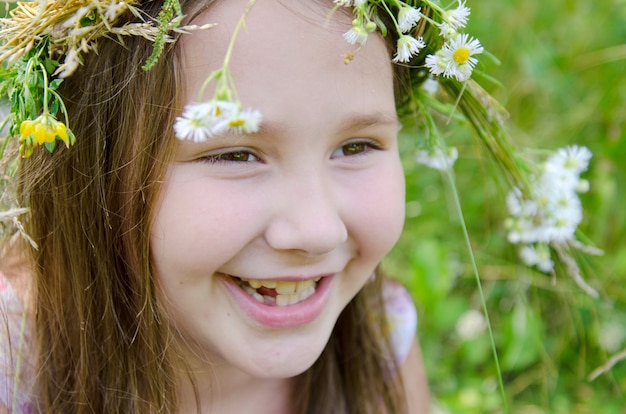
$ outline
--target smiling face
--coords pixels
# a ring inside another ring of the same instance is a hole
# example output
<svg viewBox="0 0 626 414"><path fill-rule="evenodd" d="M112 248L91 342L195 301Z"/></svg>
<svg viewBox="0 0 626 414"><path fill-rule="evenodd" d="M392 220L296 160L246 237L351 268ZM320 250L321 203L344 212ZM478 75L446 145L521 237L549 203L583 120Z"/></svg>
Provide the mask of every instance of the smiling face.
<svg viewBox="0 0 626 414"><path fill-rule="evenodd" d="M404 181L397 146L397 125L390 58L382 38L372 36L350 64L344 64L342 55L355 50L341 36L350 26L350 16L337 12L326 22L330 7L290 0L257 2L245 21L247 29L239 33L230 65L243 107L258 109L264 117L258 134L217 136L202 143L179 141L174 159L167 171L151 236L152 253L159 282L173 325L215 365L216 373L235 372L256 378L287 378L303 372L311 366L322 351L342 310L362 287L400 235L404 217ZM193 101L208 73L220 66L231 34L248 0L221 1L195 19L194 24L220 22L216 28L183 36L181 44L186 99Z"/></svg>

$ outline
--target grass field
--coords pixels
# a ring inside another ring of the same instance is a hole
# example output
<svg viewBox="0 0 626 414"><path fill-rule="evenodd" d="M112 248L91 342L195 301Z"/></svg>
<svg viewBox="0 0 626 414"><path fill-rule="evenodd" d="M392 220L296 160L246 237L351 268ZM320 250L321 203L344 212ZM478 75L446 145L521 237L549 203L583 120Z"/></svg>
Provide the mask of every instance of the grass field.
<svg viewBox="0 0 626 414"><path fill-rule="evenodd" d="M565 274L555 277L520 266L515 249L507 243L503 221L506 215L504 197L505 190L492 175L494 170L472 151L463 152L455 167L458 191L478 265L502 371L505 397L501 395L489 338L481 314L482 304L463 239L461 225L452 205L451 190L441 174L407 161L407 223L403 238L386 263L386 269L409 285L420 310L419 331L435 404L442 413L626 413L626 359L618 360L626 345L626 145L626 0L583 1L575 0L467 1L473 14L468 31L480 39L485 48L500 59L500 65L487 63L486 69L505 86L487 85L508 109L511 134L520 148L532 147L551 150L571 144L585 145L594 153L589 170L584 175L591 183L590 190L582 196L585 212L580 236L606 252L602 257L581 256L586 281L601 293L597 300L586 294ZM607 363L616 362L609 370Z"/></svg>

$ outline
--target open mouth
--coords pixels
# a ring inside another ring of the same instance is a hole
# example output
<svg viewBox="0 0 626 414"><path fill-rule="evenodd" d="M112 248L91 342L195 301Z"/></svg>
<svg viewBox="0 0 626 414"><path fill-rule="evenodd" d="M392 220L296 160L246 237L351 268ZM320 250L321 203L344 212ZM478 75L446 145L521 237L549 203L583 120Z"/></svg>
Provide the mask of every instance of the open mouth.
<svg viewBox="0 0 626 414"><path fill-rule="evenodd" d="M285 306L296 304L305 300L314 294L318 283L321 278L298 281L270 280L247 279L231 276L234 281L247 293L258 302L266 305Z"/></svg>

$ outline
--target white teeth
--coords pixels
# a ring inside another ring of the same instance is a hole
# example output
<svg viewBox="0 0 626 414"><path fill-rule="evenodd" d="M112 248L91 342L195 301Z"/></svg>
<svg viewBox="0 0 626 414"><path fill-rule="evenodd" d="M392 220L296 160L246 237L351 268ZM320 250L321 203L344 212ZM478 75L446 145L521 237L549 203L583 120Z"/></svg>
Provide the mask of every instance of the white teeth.
<svg viewBox="0 0 626 414"><path fill-rule="evenodd" d="M314 284L313 280L306 280L304 281L298 282L296 290L300 292L305 291Z"/></svg>
<svg viewBox="0 0 626 414"><path fill-rule="evenodd" d="M292 294L285 295L281 294L277 295L275 299L276 306L285 306L295 304L300 302L310 297L315 291L315 289L312 285L309 290Z"/></svg>
<svg viewBox="0 0 626 414"><path fill-rule="evenodd" d="M241 278L241 283L239 283L243 290L251 296L257 301L264 304L280 306L286 306L298 303L312 296L315 292L317 283L322 278L318 278L295 282L296 281L266 280ZM261 286L270 289L275 289L277 296L263 295L257 291Z"/></svg>
<svg viewBox="0 0 626 414"><path fill-rule="evenodd" d="M279 306L285 306L289 305L290 300L289 295L277 295L276 298L276 305Z"/></svg>
<svg viewBox="0 0 626 414"><path fill-rule="evenodd" d="M246 279L242 278L241 280L248 283L252 288L257 289L261 287L261 286L269 288L276 288L277 281L273 280L266 280L250 279Z"/></svg>
<svg viewBox="0 0 626 414"><path fill-rule="evenodd" d="M262 285L261 281L259 280L252 279L247 281L252 288L256 289L260 288Z"/></svg>
<svg viewBox="0 0 626 414"><path fill-rule="evenodd" d="M262 282L261 280L262 286L269 288L276 288L277 284L277 281L271 280L263 280Z"/></svg>
<svg viewBox="0 0 626 414"><path fill-rule="evenodd" d="M263 303L264 303L264 296L256 292L255 291L252 295L252 297L258 301L258 302Z"/></svg>
<svg viewBox="0 0 626 414"><path fill-rule="evenodd" d="M287 295L292 294L296 292L297 284L297 282L277 281L276 286L275 288L278 294L283 295Z"/></svg>

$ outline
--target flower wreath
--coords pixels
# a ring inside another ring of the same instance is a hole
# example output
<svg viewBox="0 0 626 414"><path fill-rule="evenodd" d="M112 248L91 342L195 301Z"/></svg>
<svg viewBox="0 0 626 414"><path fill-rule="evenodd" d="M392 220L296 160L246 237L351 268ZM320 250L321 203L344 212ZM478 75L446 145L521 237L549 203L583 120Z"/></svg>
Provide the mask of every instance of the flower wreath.
<svg viewBox="0 0 626 414"><path fill-rule="evenodd" d="M446 148L434 116L462 117L474 132L480 147L496 162L512 188L507 198L507 205L510 215L506 223L509 241L520 246L520 258L527 264L546 272L554 272L554 260L560 260L582 289L595 297L598 293L584 281L571 251L578 250L594 254L600 250L581 244L575 235L582 216L582 208L578 193L588 189L588 182L579 177L586 170L591 154L586 148L574 146L559 150L540 163L524 157L514 148L504 126L506 112L473 78L491 79L482 71L477 55L488 55L479 40L464 32L470 16L465 0L457 0L453 7L443 7L438 0L334 0L334 9L351 8L354 16L351 27L344 35L347 44L357 49L343 56L348 65L372 32L398 39L392 62L406 68L409 93L401 97L398 107L403 124L414 124L417 118L427 133L417 140L416 160L433 168L450 171L458 155L456 148ZM107 37L123 42L126 36L141 36L155 43L153 52L142 68L149 71L161 55L165 44L173 41L172 33L208 29L213 26L181 25L184 17L178 0L165 0L157 18L148 17L139 7L148 0L40 0L14 3L7 17L0 19L0 94L7 100L10 110L1 127L7 131L0 150L1 158L9 142L17 138L19 156L13 157L6 168L6 176L12 176L19 159L29 157L39 145L52 152L59 140L69 148L78 138L73 133L63 100L56 91L63 80L75 72L90 52L97 50L98 38ZM242 134L257 131L263 115L255 109L242 109L229 68L229 58L236 38L256 0L250 0L231 39L226 56L221 67L208 75L196 102L189 102L173 127L177 139L200 142L228 131ZM12 220L21 230L17 216L25 210L13 206L0 216L2 220ZM204 90L213 81L216 86L214 96L208 101L202 100Z"/></svg>

